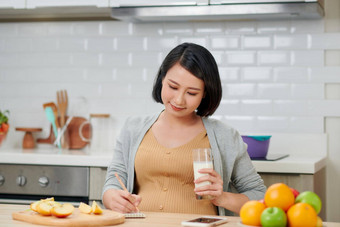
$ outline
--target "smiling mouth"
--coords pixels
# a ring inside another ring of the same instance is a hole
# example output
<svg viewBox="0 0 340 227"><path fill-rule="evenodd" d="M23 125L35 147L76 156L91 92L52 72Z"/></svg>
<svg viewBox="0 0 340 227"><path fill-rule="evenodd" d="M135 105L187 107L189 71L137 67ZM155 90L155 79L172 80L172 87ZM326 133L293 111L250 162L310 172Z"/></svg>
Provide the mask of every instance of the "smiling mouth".
<svg viewBox="0 0 340 227"><path fill-rule="evenodd" d="M186 108L183 108L177 107L170 103L171 106L173 110L178 111L185 109Z"/></svg>

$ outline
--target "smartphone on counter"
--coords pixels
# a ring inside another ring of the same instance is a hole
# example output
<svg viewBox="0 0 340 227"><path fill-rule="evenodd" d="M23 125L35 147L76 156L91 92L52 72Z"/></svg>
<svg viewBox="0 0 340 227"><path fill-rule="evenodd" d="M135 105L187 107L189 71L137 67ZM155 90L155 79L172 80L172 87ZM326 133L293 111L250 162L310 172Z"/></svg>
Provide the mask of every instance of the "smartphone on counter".
<svg viewBox="0 0 340 227"><path fill-rule="evenodd" d="M182 221L182 226L192 226L203 227L216 226L227 222L227 218L217 217L205 216L203 216L198 218L192 219L193 220Z"/></svg>

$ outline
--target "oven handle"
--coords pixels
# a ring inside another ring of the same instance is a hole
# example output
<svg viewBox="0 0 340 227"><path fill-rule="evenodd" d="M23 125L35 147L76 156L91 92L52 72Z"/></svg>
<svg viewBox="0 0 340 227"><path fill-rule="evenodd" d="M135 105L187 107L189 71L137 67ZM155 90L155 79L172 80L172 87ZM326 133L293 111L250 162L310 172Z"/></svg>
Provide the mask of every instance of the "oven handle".
<svg viewBox="0 0 340 227"><path fill-rule="evenodd" d="M16 204L25 205L29 205L34 202L38 200L30 200L14 199L6 199L0 198L0 204ZM76 202L64 201L66 202L60 201L62 203L70 203L75 206L78 207L80 203L81 202Z"/></svg>

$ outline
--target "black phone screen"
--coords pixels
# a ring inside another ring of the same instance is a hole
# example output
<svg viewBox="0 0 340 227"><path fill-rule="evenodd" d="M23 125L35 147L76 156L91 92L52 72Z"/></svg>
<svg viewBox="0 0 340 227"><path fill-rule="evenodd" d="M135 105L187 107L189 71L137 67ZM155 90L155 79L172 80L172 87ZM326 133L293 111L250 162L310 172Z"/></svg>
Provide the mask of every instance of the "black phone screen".
<svg viewBox="0 0 340 227"><path fill-rule="evenodd" d="M212 218L196 218L198 219L194 219L187 222L191 222L206 223L213 223L221 220L222 219Z"/></svg>

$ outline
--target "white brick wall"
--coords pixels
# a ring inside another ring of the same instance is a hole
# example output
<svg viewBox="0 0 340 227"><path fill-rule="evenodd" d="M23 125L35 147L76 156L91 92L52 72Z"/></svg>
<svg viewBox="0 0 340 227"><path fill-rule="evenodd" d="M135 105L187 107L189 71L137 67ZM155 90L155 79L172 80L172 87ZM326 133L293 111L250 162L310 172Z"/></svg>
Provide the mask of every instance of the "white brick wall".
<svg viewBox="0 0 340 227"><path fill-rule="evenodd" d="M324 67L324 50L340 50L340 33L324 33L323 21L290 21L285 21L172 23L135 24L115 21L8 23L0 23L0 110L10 109L10 121L12 128L10 135L13 146L20 146L16 139L22 137L22 133L14 131L14 127L42 127L45 131L39 135L47 134L49 125L42 108L43 103L56 100L56 90L67 89L70 101L69 114L88 116L89 113L110 113L116 121L117 131L126 115L147 114L160 110L162 106L153 102L151 98L152 85L159 66L166 55L173 47L183 42L195 42L208 48L214 55L219 65L223 88L223 100L214 117L218 118L244 132L265 133L324 133L324 116L340 116L340 100L325 100L325 84L340 84L340 67Z"/></svg>

